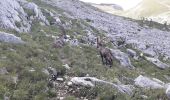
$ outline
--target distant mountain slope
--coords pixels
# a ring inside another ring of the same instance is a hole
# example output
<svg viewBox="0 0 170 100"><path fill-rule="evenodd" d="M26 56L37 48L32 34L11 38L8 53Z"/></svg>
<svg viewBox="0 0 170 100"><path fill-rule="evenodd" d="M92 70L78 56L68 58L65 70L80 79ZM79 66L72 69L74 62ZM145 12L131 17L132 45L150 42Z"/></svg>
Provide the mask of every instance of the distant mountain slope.
<svg viewBox="0 0 170 100"><path fill-rule="evenodd" d="M162 13L167 12L168 8L168 7L162 4L156 0L143 0L143 1L133 8L128 10L127 13L127 15L135 17L142 16L146 16L147 17L152 16L156 16Z"/></svg>
<svg viewBox="0 0 170 100"><path fill-rule="evenodd" d="M160 22L162 22L162 20L168 20L166 19L162 19L167 17L170 11L169 8L170 5L165 4L168 2L163 2L159 0L144 0L135 7L131 9L130 9L127 11L126 12L124 15L130 17L135 18L139 19L138 18L142 17L153 18L157 20L159 19Z"/></svg>
<svg viewBox="0 0 170 100"><path fill-rule="evenodd" d="M143 0L135 6L127 10L123 11L119 11L116 9L109 9L108 11L108 7L105 7L101 5L102 6L95 6L102 10L107 12L110 13L123 16L132 18L137 19L141 19L141 17L144 17L153 19L153 20L158 22L163 23L166 21L170 22L169 18L170 16L170 1L166 0Z"/></svg>
<svg viewBox="0 0 170 100"><path fill-rule="evenodd" d="M93 5L95 7L100 8L100 9L109 13L114 13L115 14L120 12L124 10L123 9L120 5L114 4L90 4Z"/></svg>

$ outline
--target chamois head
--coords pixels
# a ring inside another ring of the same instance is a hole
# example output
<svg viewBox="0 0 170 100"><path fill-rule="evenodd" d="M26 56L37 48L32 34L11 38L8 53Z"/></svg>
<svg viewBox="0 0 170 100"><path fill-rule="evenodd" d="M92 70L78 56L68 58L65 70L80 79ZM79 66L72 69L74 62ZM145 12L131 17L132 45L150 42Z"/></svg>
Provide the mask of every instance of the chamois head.
<svg viewBox="0 0 170 100"><path fill-rule="evenodd" d="M97 48L103 47L104 46L103 39L102 41L99 35L97 38Z"/></svg>

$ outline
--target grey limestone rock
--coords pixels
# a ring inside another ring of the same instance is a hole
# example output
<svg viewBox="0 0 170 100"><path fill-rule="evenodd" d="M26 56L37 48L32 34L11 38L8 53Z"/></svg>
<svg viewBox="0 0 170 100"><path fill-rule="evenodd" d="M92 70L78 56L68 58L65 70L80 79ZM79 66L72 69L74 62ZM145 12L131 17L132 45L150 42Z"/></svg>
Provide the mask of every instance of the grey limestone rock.
<svg viewBox="0 0 170 100"><path fill-rule="evenodd" d="M1 32L0 33L0 41L3 42L11 43L18 44L23 44L24 42L21 38L9 33Z"/></svg>

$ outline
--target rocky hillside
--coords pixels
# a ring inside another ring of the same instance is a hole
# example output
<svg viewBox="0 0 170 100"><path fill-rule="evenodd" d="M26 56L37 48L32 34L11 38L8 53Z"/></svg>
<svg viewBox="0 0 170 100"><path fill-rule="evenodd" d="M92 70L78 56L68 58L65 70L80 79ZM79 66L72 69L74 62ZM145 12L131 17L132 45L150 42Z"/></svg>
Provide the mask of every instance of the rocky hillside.
<svg viewBox="0 0 170 100"><path fill-rule="evenodd" d="M143 100L168 100L170 97L170 77L169 73L170 61L170 32L165 28L167 30L161 30L156 26L166 27L166 26L153 22L144 22L140 20L135 20L106 13L88 4L75 0L0 0L0 82L0 99L9 100L94 100ZM99 45L97 37L101 37L103 47L96 48L101 45ZM113 65L110 67L102 62L102 55L108 65L108 62ZM103 54L102 50L105 50Z"/></svg>

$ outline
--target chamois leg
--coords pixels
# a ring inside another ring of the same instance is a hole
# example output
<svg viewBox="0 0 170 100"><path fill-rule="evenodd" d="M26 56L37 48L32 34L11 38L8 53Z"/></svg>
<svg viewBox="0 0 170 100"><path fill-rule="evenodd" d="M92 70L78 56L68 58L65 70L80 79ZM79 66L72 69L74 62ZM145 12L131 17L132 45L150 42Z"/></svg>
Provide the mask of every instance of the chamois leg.
<svg viewBox="0 0 170 100"><path fill-rule="evenodd" d="M106 65L109 65L109 62L107 58L105 58L106 62Z"/></svg>
<svg viewBox="0 0 170 100"><path fill-rule="evenodd" d="M113 61L111 57L106 57L106 65L109 65L107 66L112 67L113 63Z"/></svg>
<svg viewBox="0 0 170 100"><path fill-rule="evenodd" d="M109 62L109 67L111 68L113 66L113 62L111 58Z"/></svg>
<svg viewBox="0 0 170 100"><path fill-rule="evenodd" d="M100 53L100 54L102 60L102 64L105 65L105 63L104 59L105 59L103 55Z"/></svg>

